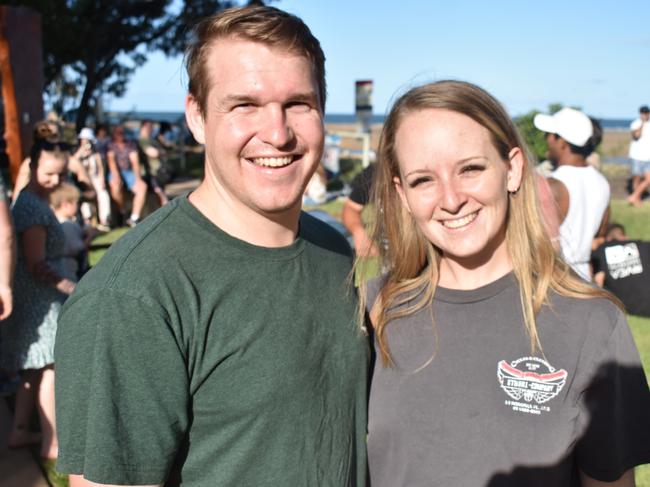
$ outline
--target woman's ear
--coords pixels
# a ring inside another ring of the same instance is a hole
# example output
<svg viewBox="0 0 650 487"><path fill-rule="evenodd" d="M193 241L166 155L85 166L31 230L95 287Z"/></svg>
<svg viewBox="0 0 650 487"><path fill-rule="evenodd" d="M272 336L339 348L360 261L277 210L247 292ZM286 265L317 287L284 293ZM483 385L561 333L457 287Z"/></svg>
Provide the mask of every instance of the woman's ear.
<svg viewBox="0 0 650 487"><path fill-rule="evenodd" d="M507 174L507 188L508 192L513 193L517 192L520 188L523 176L524 160L524 156L522 150L518 147L514 147L509 154L509 166Z"/></svg>

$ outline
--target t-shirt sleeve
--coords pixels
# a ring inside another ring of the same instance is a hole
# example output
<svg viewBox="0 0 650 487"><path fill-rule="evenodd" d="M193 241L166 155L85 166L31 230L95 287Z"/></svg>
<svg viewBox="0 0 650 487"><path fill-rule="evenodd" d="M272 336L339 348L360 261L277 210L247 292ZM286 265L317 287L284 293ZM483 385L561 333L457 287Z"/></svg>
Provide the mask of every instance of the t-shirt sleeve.
<svg viewBox="0 0 650 487"><path fill-rule="evenodd" d="M579 467L589 476L600 481L609 482L616 480L626 471L636 466L650 461L650 391L631 332L623 314L619 312L616 324L603 350L596 351L593 367L593 374L587 388L582 394L580 405L585 418L585 432L578 442L576 452Z"/></svg>
<svg viewBox="0 0 650 487"><path fill-rule="evenodd" d="M606 272L606 264L605 259L604 246L599 246L596 250L592 252L591 258L591 262L593 269L593 273L595 274L599 272Z"/></svg>
<svg viewBox="0 0 650 487"><path fill-rule="evenodd" d="M68 473L82 474L89 480L100 483L133 485L164 483L182 443L188 426L189 384L183 349L162 312L138 298L106 289L72 297L63 309L59 320L55 351L55 361L57 369L56 392L56 412L59 441L58 470Z"/></svg>
<svg viewBox="0 0 650 487"><path fill-rule="evenodd" d="M634 131L635 130L639 129L642 125L642 123L641 119L637 119L633 121L630 126L630 130Z"/></svg>

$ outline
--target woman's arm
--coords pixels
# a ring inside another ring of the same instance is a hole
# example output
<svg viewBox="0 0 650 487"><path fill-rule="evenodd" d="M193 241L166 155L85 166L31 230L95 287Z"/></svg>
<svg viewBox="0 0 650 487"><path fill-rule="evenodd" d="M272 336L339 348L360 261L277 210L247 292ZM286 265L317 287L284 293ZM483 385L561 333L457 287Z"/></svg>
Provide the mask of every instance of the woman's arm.
<svg viewBox="0 0 650 487"><path fill-rule="evenodd" d="M580 471L581 483L583 487L635 487L634 469L630 469L623 474L619 479L613 482L604 482L596 480L588 476L584 472Z"/></svg>
<svg viewBox="0 0 650 487"><path fill-rule="evenodd" d="M132 170L135 176L136 180L140 180L142 175L141 172L140 159L137 150L133 150L129 152L129 159L131 164Z"/></svg>
<svg viewBox="0 0 650 487"><path fill-rule="evenodd" d="M12 286L15 264L15 237L9 207L7 200L0 200L0 320L4 320L11 314L13 307Z"/></svg>
<svg viewBox="0 0 650 487"><path fill-rule="evenodd" d="M74 289L75 284L59 274L47 264L45 250L46 246L47 232L46 228L41 225L35 225L26 229L22 234L21 245L27 271L31 274L38 280L54 287L61 292L65 294L71 294Z"/></svg>

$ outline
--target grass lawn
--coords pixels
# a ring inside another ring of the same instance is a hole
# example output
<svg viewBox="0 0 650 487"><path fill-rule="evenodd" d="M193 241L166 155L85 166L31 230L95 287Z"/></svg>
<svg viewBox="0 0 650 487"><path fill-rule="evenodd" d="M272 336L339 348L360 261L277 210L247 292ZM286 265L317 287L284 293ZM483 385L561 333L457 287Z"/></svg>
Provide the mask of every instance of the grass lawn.
<svg viewBox="0 0 650 487"><path fill-rule="evenodd" d="M610 221L624 224L628 237L637 239L650 240L650 205L646 204L643 208L638 209L631 207L624 201L613 201L611 207L611 214ZM631 329L640 352L646 375L650 380L650 318L645 318L634 316L628 316ZM92 243L100 248L90 252L90 260L91 266L97 263L106 250L104 246L107 246L125 233L128 229L122 228L98 237ZM637 487L650 487L650 465L646 465L637 469L636 476ZM317 208L328 212L338 219L341 217L342 203L339 199L322 205Z"/></svg>

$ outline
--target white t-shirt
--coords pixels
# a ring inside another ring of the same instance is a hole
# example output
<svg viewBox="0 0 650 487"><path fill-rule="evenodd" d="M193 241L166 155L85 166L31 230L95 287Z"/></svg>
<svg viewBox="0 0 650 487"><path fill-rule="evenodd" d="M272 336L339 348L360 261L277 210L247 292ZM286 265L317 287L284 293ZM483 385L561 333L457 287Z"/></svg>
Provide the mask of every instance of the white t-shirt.
<svg viewBox="0 0 650 487"><path fill-rule="evenodd" d="M592 167L560 166L552 173L552 177L564 183L568 191L570 199L568 211L566 217L560 226L559 234L562 253L566 262L580 275L586 280L591 281L589 266L592 241L598 231L604 214L609 204L610 196L610 187L608 181L599 171Z"/></svg>
<svg viewBox="0 0 650 487"><path fill-rule="evenodd" d="M630 144L629 154L629 158L641 161L650 161L650 120L643 125L640 137L636 140L633 139ZM639 118L634 121L630 126L630 130L633 131L638 130L642 125L643 121Z"/></svg>

